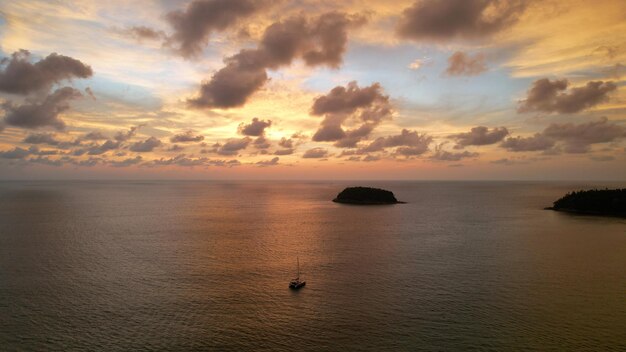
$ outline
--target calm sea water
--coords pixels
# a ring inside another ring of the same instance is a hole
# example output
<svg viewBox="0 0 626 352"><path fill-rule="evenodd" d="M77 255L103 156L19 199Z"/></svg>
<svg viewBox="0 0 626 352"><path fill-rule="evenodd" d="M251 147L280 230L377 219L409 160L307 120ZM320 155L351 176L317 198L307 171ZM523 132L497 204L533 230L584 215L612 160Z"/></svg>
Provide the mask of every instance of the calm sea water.
<svg viewBox="0 0 626 352"><path fill-rule="evenodd" d="M626 350L626 219L567 215L541 209L568 191L581 188L626 186L622 184L480 182L310 182L0 182L0 350L214 350L227 351L260 350L276 351L489 350ZM371 185L387 188L409 204L363 207L334 204L330 200L347 185ZM296 293L286 287L295 274L297 256L307 286Z"/></svg>

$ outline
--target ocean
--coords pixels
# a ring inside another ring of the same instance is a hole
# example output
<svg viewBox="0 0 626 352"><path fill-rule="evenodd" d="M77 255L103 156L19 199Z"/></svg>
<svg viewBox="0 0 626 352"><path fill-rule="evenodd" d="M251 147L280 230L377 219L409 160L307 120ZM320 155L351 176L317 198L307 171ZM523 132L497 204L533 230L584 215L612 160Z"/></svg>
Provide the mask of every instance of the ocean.
<svg viewBox="0 0 626 352"><path fill-rule="evenodd" d="M296 351L537 350L626 350L626 219L575 215L542 210L571 189L626 187L625 183L546 182L445 182L113 181L31 182L0 182L0 350L5 351L125 351L204 350L227 351ZM393 191L405 204L363 207L330 202L345 186L378 186ZM298 291L287 289L298 259L306 287Z"/></svg>

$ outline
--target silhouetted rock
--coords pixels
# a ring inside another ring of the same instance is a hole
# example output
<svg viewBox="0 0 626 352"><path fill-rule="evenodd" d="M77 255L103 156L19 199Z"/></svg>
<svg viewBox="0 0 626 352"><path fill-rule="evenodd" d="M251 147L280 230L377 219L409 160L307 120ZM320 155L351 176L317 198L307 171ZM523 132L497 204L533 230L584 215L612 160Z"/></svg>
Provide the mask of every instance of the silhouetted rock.
<svg viewBox="0 0 626 352"><path fill-rule="evenodd" d="M333 202L350 204L365 205L372 205L391 204L404 203L397 200L391 191L376 188L364 187L348 187L337 195Z"/></svg>
<svg viewBox="0 0 626 352"><path fill-rule="evenodd" d="M626 217L626 189L622 189L610 190L607 189L603 190L590 190L574 192L569 193L553 203L553 207L545 208L552 210L593 215L600 215Z"/></svg>

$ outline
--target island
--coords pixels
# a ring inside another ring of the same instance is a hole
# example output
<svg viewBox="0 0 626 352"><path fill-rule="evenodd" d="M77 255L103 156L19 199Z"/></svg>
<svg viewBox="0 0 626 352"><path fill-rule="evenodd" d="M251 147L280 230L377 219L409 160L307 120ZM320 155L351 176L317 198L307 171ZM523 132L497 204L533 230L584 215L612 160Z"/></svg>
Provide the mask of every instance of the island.
<svg viewBox="0 0 626 352"><path fill-rule="evenodd" d="M575 191L567 194L553 203L553 206L545 209L566 212L591 215L613 216L620 217L626 217L626 189L602 190L593 189L595 190L587 190Z"/></svg>
<svg viewBox="0 0 626 352"><path fill-rule="evenodd" d="M392 191L376 188L366 187L349 187L342 190L332 202L359 205L373 205L396 204L404 203L396 199Z"/></svg>

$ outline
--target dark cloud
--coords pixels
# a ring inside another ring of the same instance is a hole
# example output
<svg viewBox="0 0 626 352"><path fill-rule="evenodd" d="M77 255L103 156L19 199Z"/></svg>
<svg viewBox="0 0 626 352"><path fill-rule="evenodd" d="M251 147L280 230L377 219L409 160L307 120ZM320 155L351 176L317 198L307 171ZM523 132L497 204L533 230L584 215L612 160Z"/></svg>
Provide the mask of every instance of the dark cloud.
<svg viewBox="0 0 626 352"><path fill-rule="evenodd" d="M590 159L594 161L603 162L616 160L614 156L606 155L600 155L596 156L591 156Z"/></svg>
<svg viewBox="0 0 626 352"><path fill-rule="evenodd" d="M266 149L270 147L271 147L271 142L264 136L262 135L258 137L253 141L253 146L258 149Z"/></svg>
<svg viewBox="0 0 626 352"><path fill-rule="evenodd" d="M126 167L139 164L144 160L141 156L137 156L134 158L129 158L119 161L109 161L109 165L113 166L114 167Z"/></svg>
<svg viewBox="0 0 626 352"><path fill-rule="evenodd" d="M244 105L249 97L263 86L268 79L266 69L276 69L282 66L290 65L295 58L302 58L307 65L312 66L324 65L335 68L340 65L346 48L347 40L347 31L349 27L362 23L362 19L351 16L338 12L328 12L312 19L301 16L295 16L269 26L265 31L257 49L245 49L233 56L225 59L226 66L214 74L210 80L201 85L199 96L189 100L190 106L198 108L231 108Z"/></svg>
<svg viewBox="0 0 626 352"><path fill-rule="evenodd" d="M526 8L527 0L422 0L416 2L410 7L404 10L397 27L397 32L400 37L420 41L445 41L457 39L466 39L473 40L485 38L509 27L515 23Z"/></svg>
<svg viewBox="0 0 626 352"><path fill-rule="evenodd" d="M433 138L425 134L421 134L416 131L410 131L404 128L399 135L395 135L377 138L368 145L357 150L357 153L362 154L383 151L387 148L391 148L398 147L395 153L408 156L413 155L420 155L428 151L429 146L432 142Z"/></svg>
<svg viewBox="0 0 626 352"><path fill-rule="evenodd" d="M188 167L203 166L208 166L211 162L211 160L207 158L196 158L188 157L184 154L180 154L172 158L166 159L163 158L156 160L151 161L147 166L164 166L175 165Z"/></svg>
<svg viewBox="0 0 626 352"><path fill-rule="evenodd" d="M85 160L74 160L74 159L70 162L74 165L84 167L92 167L105 162L102 158L95 157L91 157Z"/></svg>
<svg viewBox="0 0 626 352"><path fill-rule="evenodd" d="M31 155L38 156L39 159L43 156L57 155L60 153L56 150L41 150L36 146L31 146L28 150L20 147L14 147L14 149L5 151L0 151L0 158L18 160L25 160L29 156L33 156ZM33 158L30 158L29 161L33 161Z"/></svg>
<svg viewBox="0 0 626 352"><path fill-rule="evenodd" d="M122 33L135 39L139 41L148 40L161 40L166 38L165 32L158 30L145 26L133 26L122 30Z"/></svg>
<svg viewBox="0 0 626 352"><path fill-rule="evenodd" d="M121 142L117 141L118 142L113 142L112 140L108 140L103 143L100 145L96 145L91 147L86 151L90 155L100 155L105 153L111 150L115 150L119 148L121 146ZM78 150L79 152L82 150Z"/></svg>
<svg viewBox="0 0 626 352"><path fill-rule="evenodd" d="M440 161L459 161L463 159L476 157L480 154L473 152L466 151L460 152L455 152L447 151L443 149L443 145L438 145L435 149L435 151L429 159Z"/></svg>
<svg viewBox="0 0 626 352"><path fill-rule="evenodd" d="M185 148L178 145L179 144L174 144L166 149L167 152L176 152L184 150Z"/></svg>
<svg viewBox="0 0 626 352"><path fill-rule="evenodd" d="M506 139L501 145L503 147L509 150L514 152L535 151L545 151L553 148L555 144L554 140L543 135L537 132L536 134L530 137L511 137Z"/></svg>
<svg viewBox="0 0 626 352"><path fill-rule="evenodd" d="M528 160L521 159L517 159L501 158L503 159L499 159L495 160L489 162L492 164L508 166L525 164L529 164Z"/></svg>
<svg viewBox="0 0 626 352"><path fill-rule="evenodd" d="M242 52L226 60L226 66L214 74L210 81L202 84L200 88L200 94L197 98L189 99L190 106L197 108L231 108L244 105L249 97L264 85L268 78L265 69L256 65L247 65L243 57L250 51L242 51Z"/></svg>
<svg viewBox="0 0 626 352"><path fill-rule="evenodd" d="M266 128L270 127L272 124L271 120L264 121L259 119L255 117L253 118L251 123L247 124L241 123L238 127L239 133L248 136L262 136L264 133Z"/></svg>
<svg viewBox="0 0 626 352"><path fill-rule="evenodd" d="M284 137L278 142L278 145L284 148L293 148L294 146L293 140L290 138L288 139Z"/></svg>
<svg viewBox="0 0 626 352"><path fill-rule="evenodd" d="M236 138L229 139L222 145L217 145L216 152L221 155L236 155L240 151L246 148L250 144L251 140L249 137L245 137L237 140Z"/></svg>
<svg viewBox="0 0 626 352"><path fill-rule="evenodd" d="M313 148L308 150L303 154L303 158L323 158L328 156L328 151L325 149L321 148L317 147L319 148Z"/></svg>
<svg viewBox="0 0 626 352"><path fill-rule="evenodd" d="M280 149L275 151L274 154L275 155L290 155L294 153L294 149L292 148L288 148L286 149Z"/></svg>
<svg viewBox="0 0 626 352"><path fill-rule="evenodd" d="M136 142L132 144L131 144L129 149L134 152L150 152L154 150L156 148L162 145L161 141L155 137L150 137L145 140Z"/></svg>
<svg viewBox="0 0 626 352"><path fill-rule="evenodd" d="M565 79L552 81L547 78L536 80L527 93L527 99L520 101L518 112L523 113L536 111L537 112L554 113L575 113L592 107L607 100L609 93L617 89L617 87L613 82L593 81L587 82L586 86L572 88L568 90L569 82Z"/></svg>
<svg viewBox="0 0 626 352"><path fill-rule="evenodd" d="M127 141L136 135L137 131L138 130L140 126L132 126L126 131L120 131L115 134L114 139L121 142L126 141Z"/></svg>
<svg viewBox="0 0 626 352"><path fill-rule="evenodd" d="M216 32L223 31L233 26L243 19L271 5L272 1L265 0L194 0L188 4L184 11L179 10L170 12L166 15L166 19L174 30L173 34L168 40L167 44L184 57L191 58L198 56L208 43L211 33Z"/></svg>
<svg viewBox="0 0 626 352"><path fill-rule="evenodd" d="M265 160L257 162L256 165L263 167L278 165L279 159L279 157L275 157L269 160Z"/></svg>
<svg viewBox="0 0 626 352"><path fill-rule="evenodd" d="M470 132L455 134L450 136L449 138L456 140L457 144L456 149L462 148L466 146L477 146L494 144L503 140L510 132L504 127L494 128L490 130L488 127L482 126L471 128Z"/></svg>
<svg viewBox="0 0 626 352"><path fill-rule="evenodd" d="M90 97L95 101L97 100L95 95L93 91L90 87L86 87L84 90L86 94Z"/></svg>
<svg viewBox="0 0 626 352"><path fill-rule="evenodd" d="M600 120L576 125L571 123L561 124L552 124L543 131L543 135L548 138L563 141L565 144L565 152L572 153L585 153L589 151L592 144L610 142L621 139L626 137L626 128L609 122L607 118L603 116Z"/></svg>
<svg viewBox="0 0 626 352"><path fill-rule="evenodd" d="M36 146L31 146L29 149L32 155L46 156L53 155L58 155L60 151L56 150L42 150L40 149Z"/></svg>
<svg viewBox="0 0 626 352"><path fill-rule="evenodd" d="M557 142L562 142L566 153L586 153L590 151L593 144L605 143L617 141L626 137L626 128L611 122L605 117L599 120L586 123L578 124L569 123L563 124L554 123L550 125L541 133L537 133L531 137L515 137L509 138L502 143L501 146L511 151L517 152L526 151L551 151Z"/></svg>
<svg viewBox="0 0 626 352"><path fill-rule="evenodd" d="M28 100L22 105L17 106L10 102L3 103L3 105L6 115L4 120L6 124L24 128L52 127L59 130L65 129L65 123L60 119L59 115L70 108L68 101L83 96L78 90L69 87L65 87L56 90L41 101Z"/></svg>
<svg viewBox="0 0 626 352"><path fill-rule="evenodd" d="M478 54L472 56L461 51L457 51L448 58L448 66L445 72L449 76L474 76L486 71L487 68L484 55Z"/></svg>
<svg viewBox="0 0 626 352"><path fill-rule="evenodd" d="M33 133L35 134L30 134L24 138L25 139L21 142L32 144L46 144L50 145L55 146L59 145L61 143L60 141L56 139L54 134L46 133Z"/></svg>
<svg viewBox="0 0 626 352"><path fill-rule="evenodd" d="M79 139L84 140L88 140L92 141L105 140L109 138L102 133L98 131L93 131L86 134Z"/></svg>
<svg viewBox="0 0 626 352"><path fill-rule="evenodd" d="M26 94L37 91L46 91L54 84L64 80L68 80L72 78L88 78L94 74L90 66L84 64L80 61L67 56L52 53L45 58L33 63L29 62L30 54L27 50L21 50L12 54L10 58L5 58L0 61L0 92L16 94Z"/></svg>
<svg viewBox="0 0 626 352"><path fill-rule="evenodd" d="M55 159L51 159L47 157L43 156L39 156L36 158L31 158L27 160L31 163L36 163L51 166L59 167L63 165L63 161L61 160Z"/></svg>
<svg viewBox="0 0 626 352"><path fill-rule="evenodd" d="M170 140L173 143L195 142L199 142L203 140L204 140L204 136L200 135L195 135L194 132L189 130L185 132L177 134L171 137Z"/></svg>
<svg viewBox="0 0 626 352"><path fill-rule="evenodd" d="M232 159L233 160L228 160L210 159L205 157L199 158L189 157L185 154L181 154L174 157L166 159L164 158L156 159L142 165L150 167L159 166L165 166L174 165L188 167L194 167L198 166L203 167L213 166L224 167L232 167L237 166L241 164L238 160Z"/></svg>
<svg viewBox="0 0 626 352"><path fill-rule="evenodd" d="M30 155L31 155L31 151L20 147L15 147L14 149L5 151L0 151L0 156L1 158L10 159L23 159Z"/></svg>
<svg viewBox="0 0 626 352"><path fill-rule="evenodd" d="M360 88L356 82L352 81L346 87L340 86L335 87L326 95L320 96L315 99L311 110L311 114L320 116L325 114L332 113L353 114L358 108L367 108L378 103L387 107L389 97L382 94L382 89L379 83L375 83L368 87Z"/></svg>
<svg viewBox="0 0 626 352"><path fill-rule="evenodd" d="M324 119L312 139L316 141L334 141L336 147L347 148L355 148L358 142L366 138L382 120L391 117L392 111L388 96L383 94L380 84L376 83L361 89L355 81L349 83L346 87L340 86L335 87L328 94L315 98L310 114L319 116L324 115ZM345 130L342 125L347 122L355 122L359 124L356 128Z"/></svg>
<svg viewBox="0 0 626 352"><path fill-rule="evenodd" d="M367 155L361 159L363 160L361 161L366 162L372 162L377 161L382 159L378 156L372 155Z"/></svg>
<svg viewBox="0 0 626 352"><path fill-rule="evenodd" d="M428 147L425 145L421 145L423 146L411 147L401 147L397 148L395 154L408 157L413 156L418 156L423 154L428 151Z"/></svg>

